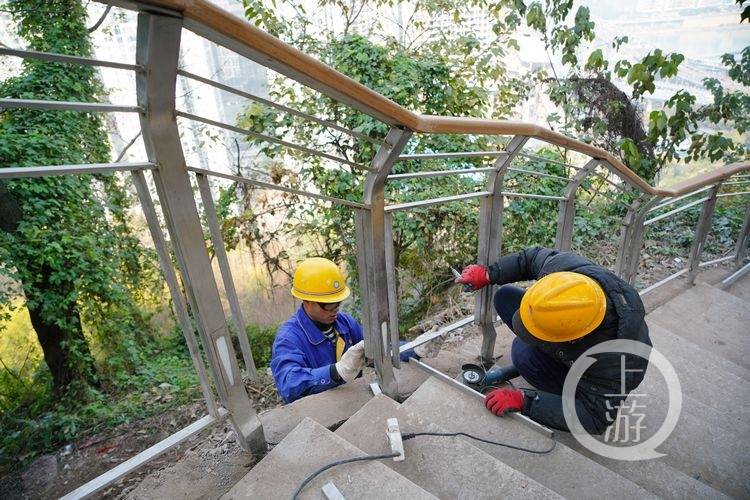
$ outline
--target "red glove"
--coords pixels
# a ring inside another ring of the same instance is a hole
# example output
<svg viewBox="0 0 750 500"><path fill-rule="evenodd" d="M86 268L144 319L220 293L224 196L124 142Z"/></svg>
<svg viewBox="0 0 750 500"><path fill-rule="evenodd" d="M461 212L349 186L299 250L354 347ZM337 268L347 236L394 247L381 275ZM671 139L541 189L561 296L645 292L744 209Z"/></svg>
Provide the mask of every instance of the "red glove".
<svg viewBox="0 0 750 500"><path fill-rule="evenodd" d="M463 269L460 277L456 278L455 282L472 286L474 291L478 290L489 284L488 268L485 266L477 264L472 264Z"/></svg>
<svg viewBox="0 0 750 500"><path fill-rule="evenodd" d="M510 411L522 411L524 404L524 393L518 389L500 388L492 391L485 396L485 405L489 411L498 416L502 416Z"/></svg>

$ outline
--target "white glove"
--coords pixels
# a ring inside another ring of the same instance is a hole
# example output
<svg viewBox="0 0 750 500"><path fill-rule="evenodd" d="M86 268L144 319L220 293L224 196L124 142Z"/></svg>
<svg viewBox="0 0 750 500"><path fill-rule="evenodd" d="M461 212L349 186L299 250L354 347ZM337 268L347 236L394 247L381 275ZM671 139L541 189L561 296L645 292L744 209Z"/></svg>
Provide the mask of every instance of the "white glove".
<svg viewBox="0 0 750 500"><path fill-rule="evenodd" d="M340 360L335 365L336 370L341 378L348 383L354 380L362 369L363 369L365 361L364 342L360 341L344 352Z"/></svg>
<svg viewBox="0 0 750 500"><path fill-rule="evenodd" d="M445 336L441 335L427 342L417 346L414 349L415 354L421 358L435 358L439 353L445 340ZM416 342L430 335L433 335L437 328L436 326L433 329L418 336L414 341Z"/></svg>

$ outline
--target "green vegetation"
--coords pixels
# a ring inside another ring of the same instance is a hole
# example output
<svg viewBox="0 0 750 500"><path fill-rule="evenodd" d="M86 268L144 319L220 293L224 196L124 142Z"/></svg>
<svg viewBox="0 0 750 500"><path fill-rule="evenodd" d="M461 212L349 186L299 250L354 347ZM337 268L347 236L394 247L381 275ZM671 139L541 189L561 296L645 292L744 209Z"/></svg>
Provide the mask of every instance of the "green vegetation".
<svg viewBox="0 0 750 500"><path fill-rule="evenodd" d="M75 398L69 397L57 398L53 396L53 382L45 365L32 355L26 363L27 370L13 373L19 377L10 381L10 370L0 372L0 406L3 410L0 416L0 471L22 466L39 453L54 451L76 439L134 420L138 420L202 398L196 374L181 334L174 331L170 336L151 341L139 349L136 367L132 372L118 371L97 388L87 387ZM36 346L33 338L18 335L12 345L0 344L0 357L7 362L11 349L18 349L21 353L34 352ZM24 321L16 319L11 325Z"/></svg>
<svg viewBox="0 0 750 500"><path fill-rule="evenodd" d="M0 453L3 468L79 435L144 413L144 402L139 400L138 391L147 390L158 376L181 391L196 384L180 372L177 357L160 355L164 350L149 319L165 305L152 252L142 247L133 231L129 211L132 203L120 176L98 175L9 180L0 183L3 205L0 228L0 330L2 337L0 396L2 438ZM3 109L0 113L0 166L9 167L110 162L108 137L100 115L72 112ZM88 56L92 55L84 6L79 0L58 0L42 3L30 0L10 0L5 4L29 50ZM93 67L25 60L21 74L0 82L1 97L90 102L107 100Z"/></svg>
<svg viewBox="0 0 750 500"><path fill-rule="evenodd" d="M697 107L694 96L681 90L666 102L665 109L642 116L643 95L654 92L659 80L675 77L685 57L655 49L639 61L607 61L599 48L585 57L588 42L593 41L595 25L584 5L574 10L572 1L503 1L492 3L445 4L428 0L414 3L415 10L399 39L379 38L379 22L356 33L357 10L338 0L324 1L340 14L346 25L329 28L312 25L305 10L288 0L283 8L272 8L260 0L244 0L249 20L410 110L429 115L508 118L533 89L542 91L558 107L547 119L553 129L611 151L651 183L664 166L678 159L731 162L748 156L742 139L750 111L750 94L725 89L713 78L704 81L715 102ZM352 285L356 284L352 210L336 205L313 204L294 196L258 198L251 207L247 193L232 201L234 186L225 191L227 225L234 229L229 242L243 238L262 252L270 270L290 273L295 261L287 249L300 248L347 264ZM393 214L394 251L399 267L399 312L403 322L415 322L450 284L450 267L474 261L478 213L476 202L462 202ZM605 264L612 265L623 214L637 193L615 191L601 179L590 177L581 187L573 248ZM359 201L366 177L361 170L338 165L333 169L320 160L250 138L268 156L267 167L275 183L310 189L329 196ZM288 138L298 143L313 144L358 163L368 163L376 150L376 145L253 103L239 120L242 127ZM382 140L389 127L281 76L275 76L269 90L276 101ZM554 245L557 217L556 201L512 198L504 213L504 252L532 245ZM482 190L486 182L482 176L454 176L391 181L385 195L391 204ZM563 65L550 75L542 69L515 79L506 74L501 61L518 50L517 31L524 24L539 34L549 51L559 55ZM468 7L482 6L498 37L488 42L469 35L449 39L421 20L436 12L452 11L455 24L461 26ZM410 140L405 153L502 150L504 141L484 136L419 134ZM556 196L562 195L564 181L509 172L504 182L509 191ZM394 164L393 173L486 167L486 161L467 158L435 161L405 161ZM732 54L722 58L732 78L743 85L750 70L750 46L738 61ZM574 173L552 162L516 160L515 167L568 178ZM566 150L551 147L536 152L552 160L573 161ZM266 214L287 213L283 224L270 226ZM629 92L620 91L613 82L614 77L624 78L630 86ZM615 52L629 40L619 36L611 43ZM650 234L673 240L659 225ZM372 0L365 4L380 8L390 3ZM712 124L717 131L708 133L698 126ZM279 240L291 242L280 249L272 244ZM737 130L739 138L724 133L725 128ZM680 239L673 247L682 251L685 244Z"/></svg>
<svg viewBox="0 0 750 500"><path fill-rule="evenodd" d="M10 209L3 217L3 226L0 232L0 274L19 284L57 393L84 392L86 385L99 386L112 374L135 369L139 355L138 351L148 336L148 310L144 305L157 299L161 291L157 285L153 255L142 247L131 229L128 212L131 202L119 177L102 176L70 176L12 180L0 184L1 193ZM5 109L0 114L0 165L9 167L106 162L110 160L109 143L100 116L88 113ZM60 0L43 4L29 0L11 0L6 5L29 49L84 56L91 56L91 47L85 23L87 13L79 0ZM25 60L21 75L7 79L0 84L0 95L7 97L89 102L105 99L92 67ZM2 289L0 293L0 303L6 307L16 303L17 291ZM103 352L98 367L92 355L94 350Z"/></svg>

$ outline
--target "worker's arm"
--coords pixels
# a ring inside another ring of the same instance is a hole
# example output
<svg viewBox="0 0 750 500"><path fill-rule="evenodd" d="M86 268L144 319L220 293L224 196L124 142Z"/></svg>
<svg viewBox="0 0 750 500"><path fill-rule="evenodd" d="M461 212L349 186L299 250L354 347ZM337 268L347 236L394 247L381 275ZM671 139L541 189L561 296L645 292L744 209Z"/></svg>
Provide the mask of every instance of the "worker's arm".
<svg viewBox="0 0 750 500"><path fill-rule="evenodd" d="M336 373L334 364L314 368L310 368L303 352L291 342L278 336L273 348L273 355L271 363L271 369L278 391L285 403L290 403L306 395L318 393L339 385L343 382Z"/></svg>
<svg viewBox="0 0 750 500"><path fill-rule="evenodd" d="M532 390L525 390L503 387L488 393L485 398L485 407L499 417L509 412L520 412L535 421L546 426L565 431L569 431L563 412L561 395ZM591 434L601 434L608 427L606 401L596 397L590 397L584 393L577 393L575 401L576 413L584 429Z"/></svg>
<svg viewBox="0 0 750 500"><path fill-rule="evenodd" d="M522 413L538 423L560 430L569 431L563 412L562 399L560 395L538 391L529 391L524 391L525 395ZM606 417L606 408L594 403L588 404L583 400L586 396L577 395L575 401L576 413L584 429L589 433L595 435L603 433L609 424Z"/></svg>
<svg viewBox="0 0 750 500"><path fill-rule="evenodd" d="M502 257L488 268L489 282L500 285L519 281L534 280L538 279L542 269L551 259L555 259L554 272L565 271L572 271L582 266L592 264L589 260L581 256L568 252L562 252L553 249L534 247L519 252L507 255Z"/></svg>
<svg viewBox="0 0 750 500"><path fill-rule="evenodd" d="M489 279L490 283L499 285L521 281L537 279L547 259L559 254L559 251L540 247L534 247L518 252L503 256L488 268Z"/></svg>

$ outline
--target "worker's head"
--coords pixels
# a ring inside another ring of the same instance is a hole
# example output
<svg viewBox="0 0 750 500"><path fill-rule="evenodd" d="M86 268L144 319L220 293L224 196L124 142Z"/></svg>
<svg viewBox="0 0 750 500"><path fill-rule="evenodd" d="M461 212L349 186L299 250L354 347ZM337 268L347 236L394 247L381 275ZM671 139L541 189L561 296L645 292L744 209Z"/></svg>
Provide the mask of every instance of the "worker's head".
<svg viewBox="0 0 750 500"><path fill-rule="evenodd" d="M305 310L310 318L321 323L329 324L336 320L339 304L350 295L350 290L346 284L342 273L335 263L325 258L313 257L305 260L298 265L293 278L292 295L303 301Z"/></svg>
<svg viewBox="0 0 750 500"><path fill-rule="evenodd" d="M550 342L565 342L575 340L585 336L600 325L606 312L606 298L602 287L590 277L574 272L555 272L541 278L527 290L522 299L519 311L514 318L514 331L517 327L525 330L534 337L540 340Z"/></svg>

